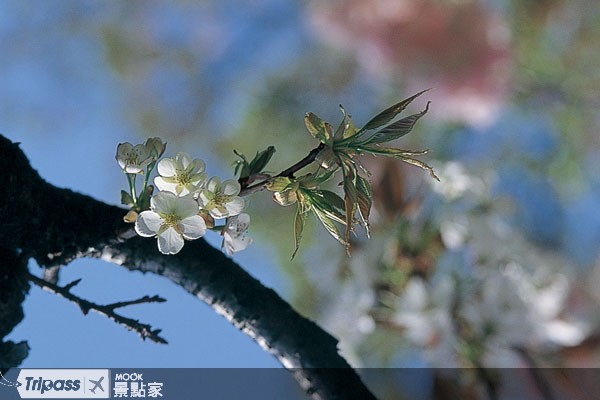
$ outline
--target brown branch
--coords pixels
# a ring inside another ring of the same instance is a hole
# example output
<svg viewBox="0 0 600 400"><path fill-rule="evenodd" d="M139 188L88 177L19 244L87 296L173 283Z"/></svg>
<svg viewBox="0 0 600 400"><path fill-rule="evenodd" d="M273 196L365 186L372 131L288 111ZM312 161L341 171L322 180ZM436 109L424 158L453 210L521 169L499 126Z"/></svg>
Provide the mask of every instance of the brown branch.
<svg viewBox="0 0 600 400"><path fill-rule="evenodd" d="M14 249L10 249L0 246L0 374L9 369L20 365L29 353L29 347L26 341L16 343L10 340L6 341L3 340L14 328L18 324L23 320L24 316L22 304L29 290L30 285L26 278L27 268L27 258Z"/></svg>
<svg viewBox="0 0 600 400"><path fill-rule="evenodd" d="M309 165L315 161L318 154L326 145L321 142L317 147L313 149L302 159L293 165L273 177L288 177L293 178L295 173L301 169ZM270 178L249 186L243 186L240 195L245 196L263 190L268 182L272 177Z"/></svg>
<svg viewBox="0 0 600 400"><path fill-rule="evenodd" d="M337 340L311 321L303 317L272 290L265 287L220 251L200 239L188 245L176 256L165 256L158 252L155 240L137 237L129 238L132 228L121 220L126 211L69 190L57 188L47 183L34 171L18 146L0 135L0 167L7 181L0 188L0 219L3 223L0 233L0 242L9 248L20 249L33 257L43 267L65 264L76 258L91 255L130 269L164 276L209 305L281 362L283 366L291 370L297 381L313 399L374 399L373 395L338 351Z"/></svg>
<svg viewBox="0 0 600 400"><path fill-rule="evenodd" d="M123 302L119 302L106 305L99 305L84 299L70 292L70 290L82 280L78 279L62 287L40 278L28 272L27 279L39 287L66 299L76 304L85 316L92 310L107 317L118 324L123 326L127 329L136 332L143 340L149 339L157 343L165 344L169 343L159 335L161 329L153 329L150 325L141 323L137 320L119 315L113 311L118 308L136 304L162 302L167 301L159 296L150 297L146 296L135 300Z"/></svg>

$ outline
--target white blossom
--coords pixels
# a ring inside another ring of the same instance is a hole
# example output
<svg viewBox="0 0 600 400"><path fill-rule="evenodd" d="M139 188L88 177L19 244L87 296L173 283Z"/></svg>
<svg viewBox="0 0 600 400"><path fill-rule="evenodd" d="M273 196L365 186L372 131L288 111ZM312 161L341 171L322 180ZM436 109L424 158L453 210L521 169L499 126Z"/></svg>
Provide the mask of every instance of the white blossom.
<svg viewBox="0 0 600 400"><path fill-rule="evenodd" d="M160 176L154 178L154 182L158 190L172 192L179 196L185 196L191 193L194 194L201 190L202 186L206 182L207 175L204 171L205 167L204 161L200 159L192 159L186 152L178 152L174 158L164 158L158 164L157 169Z"/></svg>
<svg viewBox="0 0 600 400"><path fill-rule="evenodd" d="M223 218L240 214L243 209L245 204L244 199L238 196L241 189L240 184L234 180L226 180L221 183L219 177L212 177L207 183L205 188L200 192L198 200L201 207L206 210L215 218Z"/></svg>
<svg viewBox="0 0 600 400"><path fill-rule="evenodd" d="M243 250L252 243L252 239L246 234L250 223L250 216L244 212L238 215L228 218L227 223L223 231L223 247L229 256L233 255L233 253Z"/></svg>
<svg viewBox="0 0 600 400"><path fill-rule="evenodd" d="M143 174L145 169L153 160L149 152L148 147L143 144L139 144L134 146L130 143L126 142L125 143L121 143L117 146L117 150L115 158L122 169L125 173L134 174Z"/></svg>
<svg viewBox="0 0 600 400"><path fill-rule="evenodd" d="M164 191L160 191L150 199L151 210L147 211L143 211L138 217L135 224L135 230L141 237L158 237L158 247L161 253L166 254L176 254L181 250L184 244L184 239L192 240L202 237L206 231L206 225L204 219L198 215L198 206L196 201L191 196L179 197L172 193Z"/></svg>

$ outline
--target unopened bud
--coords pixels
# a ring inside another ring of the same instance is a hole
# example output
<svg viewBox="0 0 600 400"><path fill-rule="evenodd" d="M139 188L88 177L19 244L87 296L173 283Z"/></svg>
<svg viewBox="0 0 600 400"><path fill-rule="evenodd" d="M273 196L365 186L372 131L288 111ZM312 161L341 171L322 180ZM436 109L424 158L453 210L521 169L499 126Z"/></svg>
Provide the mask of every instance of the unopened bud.
<svg viewBox="0 0 600 400"><path fill-rule="evenodd" d="M274 201L279 204L283 206L288 206L293 204L297 202L297 192L294 190L285 190L287 191L279 192L274 192L273 197Z"/></svg>
<svg viewBox="0 0 600 400"><path fill-rule="evenodd" d="M200 210L199 214L204 220L207 228L210 229L214 228L215 224L215 220L214 219L209 213L204 210Z"/></svg>
<svg viewBox="0 0 600 400"><path fill-rule="evenodd" d="M138 214L137 212L133 210L129 210L125 216L123 218L124 222L129 223L134 223L136 220L138 216Z"/></svg>

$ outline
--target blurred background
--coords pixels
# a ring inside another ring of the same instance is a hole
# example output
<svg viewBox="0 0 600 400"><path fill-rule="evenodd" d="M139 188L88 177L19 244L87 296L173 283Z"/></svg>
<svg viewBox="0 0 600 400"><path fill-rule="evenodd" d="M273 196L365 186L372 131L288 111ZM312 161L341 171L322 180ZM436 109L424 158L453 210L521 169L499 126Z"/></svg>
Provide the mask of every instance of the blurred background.
<svg viewBox="0 0 600 400"><path fill-rule="evenodd" d="M409 380L398 377L368 381L381 397L482 398L494 391L501 397L527 393L526 398L543 398L548 389L565 398L589 398L592 388L598 392L598 376L573 376L561 367L598 367L600 363L600 165L597 160L600 143L600 3L589 0L458 0L214 1L10 1L0 5L0 132L21 145L35 167L47 181L116 205L127 182L113 158L118 142L142 143L147 137L159 136L168 142L167 157L183 150L206 161L208 173L233 178L234 149L250 156L272 144L277 150L268 169L278 172L302 158L316 144L302 124L304 113L310 110L336 125L340 118L338 104L342 103L358 126L384 108L423 89L432 88L409 107L416 113L431 99L430 111L411 134L394 144L402 148L432 150L423 160L433 165L442 182L434 181L422 170L381 158L364 158L375 193L371 240L360 233L354 238L351 258L313 219L306 228L301 249L293 261L293 211L273 203L266 192L248 198L253 245L233 257L250 272L339 339L343 354L356 368L420 367ZM163 279L129 272L100 261L78 260L62 270L61 283L83 278L75 293L101 304L159 293L168 303L131 307L126 314L163 329L169 345L149 344L98 315L82 316L75 306L33 287L25 305L26 318L9 337L14 341L28 340L32 350L22 367L278 367L277 362L210 309ZM511 388L501 374L484 368L520 368ZM531 367L554 367L533 375ZM207 238L219 247L217 235Z"/></svg>

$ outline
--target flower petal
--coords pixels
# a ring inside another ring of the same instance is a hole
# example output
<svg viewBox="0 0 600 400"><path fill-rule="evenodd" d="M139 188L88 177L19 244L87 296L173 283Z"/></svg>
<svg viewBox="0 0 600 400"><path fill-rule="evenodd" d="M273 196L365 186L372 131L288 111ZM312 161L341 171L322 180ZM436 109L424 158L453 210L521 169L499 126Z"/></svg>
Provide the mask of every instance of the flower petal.
<svg viewBox="0 0 600 400"><path fill-rule="evenodd" d="M124 162L124 167L122 167L125 171L127 173L132 174L136 174L143 173L143 169L140 165L130 164L125 164Z"/></svg>
<svg viewBox="0 0 600 400"><path fill-rule="evenodd" d="M154 183L157 188L161 191L165 191L173 193L176 193L177 187L177 183L173 182L172 178L168 177L167 177L158 176L154 178Z"/></svg>
<svg viewBox="0 0 600 400"><path fill-rule="evenodd" d="M250 216L246 213L242 213L236 216L230 217L227 223L226 229L231 235L235 237L240 236L247 230L250 224Z"/></svg>
<svg viewBox="0 0 600 400"><path fill-rule="evenodd" d="M136 155L137 157L137 161L141 164L145 161L150 157L149 152L147 148L144 144L138 144L133 147L133 151Z"/></svg>
<svg viewBox="0 0 600 400"><path fill-rule="evenodd" d="M199 210L198 203L190 196L178 197L177 200L173 202L171 209L173 213L177 215L180 219L184 219L198 214Z"/></svg>
<svg viewBox="0 0 600 400"><path fill-rule="evenodd" d="M243 198L237 196L233 196L225 205L225 206L228 212L228 215L233 216L240 214L244 208L245 204L245 202Z"/></svg>
<svg viewBox="0 0 600 400"><path fill-rule="evenodd" d="M203 218L198 215L195 215L184 219L178 224L181 230L184 238L190 240L197 239L205 235L206 229L206 224Z"/></svg>
<svg viewBox="0 0 600 400"><path fill-rule="evenodd" d="M166 177L172 177L176 175L176 172L177 166L174 160L170 158L164 158L159 161L157 165L157 170L160 175Z"/></svg>
<svg viewBox="0 0 600 400"><path fill-rule="evenodd" d="M210 215L217 219L224 218L230 215L226 207L222 205L215 204L209 211Z"/></svg>
<svg viewBox="0 0 600 400"><path fill-rule="evenodd" d="M227 254L231 256L236 252L243 250L249 246L252 242L252 238L246 235L244 235L237 237L232 236L226 231L223 236L224 238L223 242L223 246Z"/></svg>
<svg viewBox="0 0 600 400"><path fill-rule="evenodd" d="M195 174L203 173L205 169L205 162L201 159L194 159L193 161L193 165L192 172Z"/></svg>
<svg viewBox="0 0 600 400"><path fill-rule="evenodd" d="M135 229L137 233L141 236L146 237L151 237L155 236L160 227L164 221L156 212L152 211L145 211L140 214L136 220L135 225Z"/></svg>
<svg viewBox="0 0 600 400"><path fill-rule="evenodd" d="M188 153L184 152L178 152L175 157L175 161L183 170L187 170L190 165L191 163L192 165L192 159L190 155Z"/></svg>
<svg viewBox="0 0 600 400"><path fill-rule="evenodd" d="M243 231L247 230L250 224L250 218L249 214L245 213L242 213L237 216L237 230L239 231Z"/></svg>
<svg viewBox="0 0 600 400"><path fill-rule="evenodd" d="M192 174L190 177L190 181L194 186L199 187L206 181L208 176L207 173L203 172L199 172Z"/></svg>
<svg viewBox="0 0 600 400"><path fill-rule="evenodd" d="M204 208L208 206L211 201L214 197L214 194L206 189L200 192L198 198L198 204L199 202L201 208Z"/></svg>
<svg viewBox="0 0 600 400"><path fill-rule="evenodd" d="M228 179L223 182L221 186L221 190L225 195L230 196L238 195L241 189L240 183L235 180L231 179Z"/></svg>
<svg viewBox="0 0 600 400"><path fill-rule="evenodd" d="M215 176L210 178L206 185L207 190L214 193L215 192L221 187L221 183L220 178Z"/></svg>
<svg viewBox="0 0 600 400"><path fill-rule="evenodd" d="M175 194L167 191L160 191L151 198L150 202L152 211L153 211L159 214L167 214L171 213L178 198Z"/></svg>
<svg viewBox="0 0 600 400"><path fill-rule="evenodd" d="M133 149L133 145L132 144L128 142L123 142L125 143L120 143L117 147L116 158L117 160L127 158L129 152Z"/></svg>
<svg viewBox="0 0 600 400"><path fill-rule="evenodd" d="M183 238L174 228L170 227L160 234L158 238L158 247L160 252L164 254L175 254L179 252L182 248L184 244Z"/></svg>

